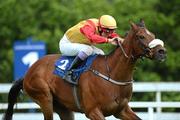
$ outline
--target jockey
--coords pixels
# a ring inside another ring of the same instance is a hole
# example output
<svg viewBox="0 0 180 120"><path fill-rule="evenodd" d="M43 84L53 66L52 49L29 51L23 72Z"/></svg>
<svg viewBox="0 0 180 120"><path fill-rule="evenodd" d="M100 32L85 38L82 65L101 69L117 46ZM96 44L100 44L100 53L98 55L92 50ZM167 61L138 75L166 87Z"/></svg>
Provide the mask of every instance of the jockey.
<svg viewBox="0 0 180 120"><path fill-rule="evenodd" d="M107 43L116 44L116 41L115 43L114 38L119 38L122 40L117 33L115 33L117 26L116 20L111 16L109 15L102 15L99 19L95 19L95 18L82 21L77 24L66 31L62 39L60 40L59 45L62 55L71 56L76 56L74 60L70 66L68 70L69 71L73 68L75 68L83 62L87 57L91 55L96 54L104 55L104 52L100 49L94 46L96 44Z"/></svg>

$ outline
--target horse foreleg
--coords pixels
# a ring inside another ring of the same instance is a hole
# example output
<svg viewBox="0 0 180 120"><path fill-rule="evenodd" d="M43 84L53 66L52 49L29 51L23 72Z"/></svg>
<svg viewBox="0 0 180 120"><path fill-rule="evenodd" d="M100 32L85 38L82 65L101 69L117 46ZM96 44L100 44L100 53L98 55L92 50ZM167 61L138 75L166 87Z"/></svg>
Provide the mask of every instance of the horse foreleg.
<svg viewBox="0 0 180 120"><path fill-rule="evenodd" d="M105 120L105 118L103 114L102 113L99 108L94 108L96 109L93 109L89 112L87 116L91 119L89 120Z"/></svg>
<svg viewBox="0 0 180 120"><path fill-rule="evenodd" d="M61 120L74 120L74 113L68 109L58 103L54 101L53 105L54 109L54 110L59 116Z"/></svg>
<svg viewBox="0 0 180 120"><path fill-rule="evenodd" d="M132 110L128 104L121 112L115 115L114 116L123 120L143 120L137 116Z"/></svg>

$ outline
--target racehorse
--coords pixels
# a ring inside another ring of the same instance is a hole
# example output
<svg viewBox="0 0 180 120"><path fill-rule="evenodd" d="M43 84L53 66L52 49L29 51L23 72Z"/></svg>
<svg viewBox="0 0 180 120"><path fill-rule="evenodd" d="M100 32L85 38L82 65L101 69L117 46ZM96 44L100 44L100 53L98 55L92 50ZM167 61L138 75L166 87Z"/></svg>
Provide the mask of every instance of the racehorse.
<svg viewBox="0 0 180 120"><path fill-rule="evenodd" d="M113 115L117 118L124 120L141 120L132 110L128 104L130 100L132 95L133 73L135 64L139 58L145 57L154 60L163 61L166 57L166 50L162 41L158 39L155 39L155 35L148 30L145 25L143 20L139 20L141 21L137 24L130 21L131 27L126 36L123 42L117 41L117 46L110 54L102 56L103 55L98 55L91 65L90 69L83 73L80 77L79 82L77 86L77 91L80 107L80 109L77 105L73 95L73 85L68 83L59 77L53 74L54 66L55 61L61 56L57 54L48 55L39 60L35 63L31 67L23 78L13 84L8 96L8 108L4 116L4 120L11 120L13 113L13 107L17 100L18 95L21 89L35 102L39 105L43 113L45 120L53 120L53 112L56 112L59 116L61 120L74 120L74 116L73 112L80 112L84 113L89 119L94 120L105 120L105 116Z"/></svg>

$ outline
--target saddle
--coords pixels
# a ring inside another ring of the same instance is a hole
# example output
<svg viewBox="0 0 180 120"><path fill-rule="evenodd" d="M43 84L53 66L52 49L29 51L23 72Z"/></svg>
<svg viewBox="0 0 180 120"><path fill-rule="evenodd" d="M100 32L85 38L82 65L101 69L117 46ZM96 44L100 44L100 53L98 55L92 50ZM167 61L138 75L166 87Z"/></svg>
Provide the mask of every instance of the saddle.
<svg viewBox="0 0 180 120"><path fill-rule="evenodd" d="M56 61L54 65L55 65L55 68L53 72L56 76L57 75L63 79L67 82L72 84L74 85L78 85L79 79L81 74L89 69L92 63L97 56L98 55L92 55L90 56L80 65L75 69L70 70L72 71L72 73L67 79L66 73L72 62L75 58L73 55L73 57L71 56L62 56Z"/></svg>

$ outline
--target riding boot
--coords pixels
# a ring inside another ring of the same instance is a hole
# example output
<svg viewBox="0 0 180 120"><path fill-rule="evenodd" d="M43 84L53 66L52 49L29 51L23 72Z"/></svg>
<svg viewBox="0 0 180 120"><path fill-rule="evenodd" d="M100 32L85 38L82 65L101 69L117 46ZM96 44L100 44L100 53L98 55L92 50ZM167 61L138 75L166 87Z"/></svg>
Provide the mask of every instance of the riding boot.
<svg viewBox="0 0 180 120"><path fill-rule="evenodd" d="M82 59L78 56L75 57L75 58L68 69L69 72L71 69L74 69L78 67L83 61L84 60L80 60Z"/></svg>
<svg viewBox="0 0 180 120"><path fill-rule="evenodd" d="M72 69L76 69L83 61L80 57L79 59L79 56L76 56L75 58L68 69L67 70L63 79L65 79L71 82L72 78L71 77L73 76L71 75L73 71L72 70Z"/></svg>

